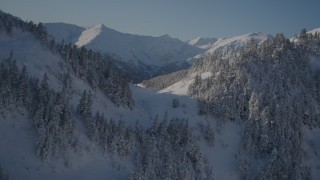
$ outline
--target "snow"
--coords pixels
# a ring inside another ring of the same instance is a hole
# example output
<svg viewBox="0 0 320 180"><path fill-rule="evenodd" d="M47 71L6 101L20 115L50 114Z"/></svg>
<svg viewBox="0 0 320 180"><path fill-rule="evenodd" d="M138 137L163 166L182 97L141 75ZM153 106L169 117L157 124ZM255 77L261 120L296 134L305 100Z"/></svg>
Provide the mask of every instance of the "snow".
<svg viewBox="0 0 320 180"><path fill-rule="evenodd" d="M169 93L177 95L187 95L188 91L188 88L190 84L194 81L194 77L190 76L187 76L189 77L182 79L184 80L179 81L168 87L159 91L159 93Z"/></svg>
<svg viewBox="0 0 320 180"><path fill-rule="evenodd" d="M182 95L186 96L188 95L188 91L189 85L193 82L196 75L196 73L191 73L193 74L187 74L189 75L185 78L177 82L170 86L159 91L159 93L169 93L177 95ZM205 79L211 77L212 73L210 72L204 72L199 75L201 75L201 79Z"/></svg>
<svg viewBox="0 0 320 180"><path fill-rule="evenodd" d="M81 47L88 44L92 41L98 36L99 36L102 31L103 25L101 24L99 24L97 25L87 29L84 31L82 33L78 40L75 44L76 45L79 47Z"/></svg>
<svg viewBox="0 0 320 180"><path fill-rule="evenodd" d="M43 163L39 158L35 156L35 138L31 132L31 122L28 118L28 114L25 112L20 112L12 110L3 117L0 118L0 136L5 138L0 138L0 156L1 164L6 173L8 173L10 179L24 179L28 180L45 179L51 180L60 179L104 179L108 178L115 179L126 179L128 173L118 171L112 168L112 161L110 157L105 157L100 153L93 153L91 152L85 153L81 156L70 156L71 167L65 167L61 159L53 160L47 163Z"/></svg>
<svg viewBox="0 0 320 180"><path fill-rule="evenodd" d="M239 179L237 172L237 168L239 167L239 163L238 156L240 144L240 126L232 122L228 122L224 125L223 129L219 131L215 125L215 144L213 148L208 147L207 142L201 142L200 146L202 150L207 157L210 163L213 167L214 175L215 179L229 179L227 180Z"/></svg>
<svg viewBox="0 0 320 180"><path fill-rule="evenodd" d="M201 79L206 79L211 77L212 75L212 73L210 72L203 72L205 73L201 73Z"/></svg>

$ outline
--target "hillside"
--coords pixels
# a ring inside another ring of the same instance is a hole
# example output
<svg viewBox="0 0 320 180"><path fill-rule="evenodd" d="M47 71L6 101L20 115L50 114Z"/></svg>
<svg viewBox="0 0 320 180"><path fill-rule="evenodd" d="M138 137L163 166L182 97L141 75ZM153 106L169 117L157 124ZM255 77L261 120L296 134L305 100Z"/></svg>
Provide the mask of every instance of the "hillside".
<svg viewBox="0 0 320 180"><path fill-rule="evenodd" d="M174 83L164 87L160 92L189 95L199 99L200 113L209 116L219 117L218 125L232 121L242 124L240 159L239 173L241 177L245 177L250 179L259 177L263 179L279 179L284 178L294 179L298 177L316 179L320 176L316 158L320 157L315 153L318 146L314 138L319 137L319 127L320 123L319 114L319 75L320 69L318 65L320 61L319 50L319 38L318 34L307 35L306 31L302 31L293 44L281 34L260 44L250 42L245 48L234 51L226 57L223 52L216 52L199 60L181 77ZM157 76L157 81L149 80L145 83L155 87L159 84L165 84L169 79L177 77ZM258 161L260 166L254 166Z"/></svg>
<svg viewBox="0 0 320 180"><path fill-rule="evenodd" d="M130 85L130 94L127 89L126 79L109 64L105 64L105 58L98 53L83 48L79 49L74 46L62 44L56 44L49 39L42 25L25 22L6 13L0 13L0 46L1 50L0 59L0 92L1 96L0 101L0 146L0 176L12 179L126 179L144 179L189 177L210 179L214 177L231 179L236 177L236 166L230 166L235 159L236 148L231 145L238 140L229 138L238 132L239 127L233 124L226 126L231 131L222 131L216 135L217 128L214 124L215 119L198 116L197 103L194 99L167 94L162 94L150 89L141 88ZM218 165L221 155L229 157L227 163ZM219 171L214 173L211 166L216 166ZM230 143L230 148L224 146ZM169 164L172 168L168 169Z"/></svg>

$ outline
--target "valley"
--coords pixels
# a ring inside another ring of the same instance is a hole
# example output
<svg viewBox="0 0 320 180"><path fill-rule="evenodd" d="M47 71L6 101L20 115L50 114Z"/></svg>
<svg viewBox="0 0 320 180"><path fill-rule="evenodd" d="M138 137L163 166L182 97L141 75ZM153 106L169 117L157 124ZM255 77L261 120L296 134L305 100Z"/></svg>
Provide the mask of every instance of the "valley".
<svg viewBox="0 0 320 180"><path fill-rule="evenodd" d="M35 23L23 20L0 10L0 179L168 179L318 179L320 175L319 136L320 118L320 29L308 31L304 29L289 39L280 33L275 35L257 32L225 38L197 38L193 40L183 41L167 35L156 37L130 34L116 31L101 24L89 27L84 27L63 23Z"/></svg>

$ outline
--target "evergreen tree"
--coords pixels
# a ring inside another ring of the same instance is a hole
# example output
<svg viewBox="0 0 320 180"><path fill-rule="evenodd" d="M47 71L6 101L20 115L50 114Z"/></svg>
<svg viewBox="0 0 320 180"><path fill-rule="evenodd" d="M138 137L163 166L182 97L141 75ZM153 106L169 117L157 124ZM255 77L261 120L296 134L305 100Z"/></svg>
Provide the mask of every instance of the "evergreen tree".
<svg viewBox="0 0 320 180"><path fill-rule="evenodd" d="M79 103L77 107L77 110L81 117L83 121L85 126L89 128L91 124L92 118L93 120L92 113L92 103L93 103L92 99L92 95L90 91L88 93L84 90L81 97L79 101Z"/></svg>
<svg viewBox="0 0 320 180"><path fill-rule="evenodd" d="M49 99L49 97L50 91L49 93L48 77L46 73L43 76L40 86L39 96L40 102L41 100L44 104L48 103Z"/></svg>
<svg viewBox="0 0 320 180"><path fill-rule="evenodd" d="M20 102L28 109L30 106L31 100L29 95L28 76L26 66L24 65L19 76L18 84L19 88L18 86L17 99L19 105L20 103Z"/></svg>

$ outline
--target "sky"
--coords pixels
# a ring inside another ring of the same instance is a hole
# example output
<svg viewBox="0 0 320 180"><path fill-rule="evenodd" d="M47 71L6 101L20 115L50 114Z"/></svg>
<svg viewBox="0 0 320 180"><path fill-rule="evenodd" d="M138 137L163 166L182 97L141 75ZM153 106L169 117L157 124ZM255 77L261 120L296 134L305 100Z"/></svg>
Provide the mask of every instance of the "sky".
<svg viewBox="0 0 320 180"><path fill-rule="evenodd" d="M108 27L116 30L122 32L142 35L159 36L166 34L179 39L184 40L193 39L197 37L213 37L217 38L234 36L251 32L265 32L273 35L280 32L289 37L300 32L301 29L305 28L309 30L320 27L320 0L0 0L0 10L22 18L24 20L31 20L35 22L64 22L86 27L98 24L103 24Z"/></svg>

